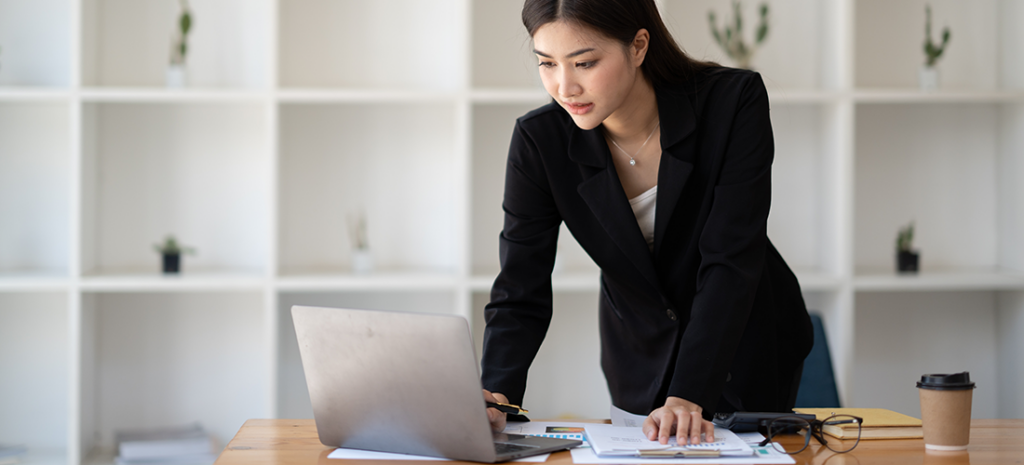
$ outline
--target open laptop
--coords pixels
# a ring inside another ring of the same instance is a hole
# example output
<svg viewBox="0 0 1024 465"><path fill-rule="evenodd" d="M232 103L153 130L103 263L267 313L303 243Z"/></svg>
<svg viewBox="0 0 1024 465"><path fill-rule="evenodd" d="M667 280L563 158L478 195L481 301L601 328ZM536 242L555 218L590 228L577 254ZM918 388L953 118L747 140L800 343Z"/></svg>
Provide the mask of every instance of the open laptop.
<svg viewBox="0 0 1024 465"><path fill-rule="evenodd" d="M320 442L328 446L441 457L482 462L497 462L569 448L580 441L507 434L491 432L468 323L463 317L410 313L293 306L292 315Z"/></svg>

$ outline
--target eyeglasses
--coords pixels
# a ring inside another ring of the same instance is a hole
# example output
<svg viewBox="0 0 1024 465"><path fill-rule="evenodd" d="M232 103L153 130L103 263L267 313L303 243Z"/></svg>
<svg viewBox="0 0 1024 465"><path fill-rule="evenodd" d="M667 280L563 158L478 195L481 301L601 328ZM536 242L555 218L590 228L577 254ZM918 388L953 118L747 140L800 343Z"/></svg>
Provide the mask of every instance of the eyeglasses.
<svg viewBox="0 0 1024 465"><path fill-rule="evenodd" d="M834 415L822 420L808 420L794 416L785 416L776 418L769 423L767 429L767 438L758 445L763 447L770 443L780 452L788 454L798 454L807 448L812 436L822 445L837 453L845 453L853 449L859 444L861 433L862 418L850 415ZM825 435L826 431L835 435ZM842 439L833 436L842 436Z"/></svg>

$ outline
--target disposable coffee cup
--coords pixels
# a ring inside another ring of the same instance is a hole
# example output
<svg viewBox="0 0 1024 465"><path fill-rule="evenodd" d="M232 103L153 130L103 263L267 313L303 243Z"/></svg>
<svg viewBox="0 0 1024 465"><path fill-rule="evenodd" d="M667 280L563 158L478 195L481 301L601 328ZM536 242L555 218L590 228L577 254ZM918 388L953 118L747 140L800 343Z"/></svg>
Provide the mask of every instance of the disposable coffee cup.
<svg viewBox="0 0 1024 465"><path fill-rule="evenodd" d="M926 449L945 451L965 450L969 443L972 397L975 383L971 382L968 372L951 374L925 374L917 384L919 390L924 440Z"/></svg>

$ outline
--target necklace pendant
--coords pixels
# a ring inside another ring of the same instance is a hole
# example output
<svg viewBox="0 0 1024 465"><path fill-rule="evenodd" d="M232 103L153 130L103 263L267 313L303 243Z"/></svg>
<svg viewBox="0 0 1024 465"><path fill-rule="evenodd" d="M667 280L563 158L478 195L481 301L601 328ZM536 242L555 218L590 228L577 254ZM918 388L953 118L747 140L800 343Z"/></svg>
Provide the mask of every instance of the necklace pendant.
<svg viewBox="0 0 1024 465"><path fill-rule="evenodd" d="M635 166L636 164L636 160L632 158L631 159L629 163L631 166Z"/></svg>

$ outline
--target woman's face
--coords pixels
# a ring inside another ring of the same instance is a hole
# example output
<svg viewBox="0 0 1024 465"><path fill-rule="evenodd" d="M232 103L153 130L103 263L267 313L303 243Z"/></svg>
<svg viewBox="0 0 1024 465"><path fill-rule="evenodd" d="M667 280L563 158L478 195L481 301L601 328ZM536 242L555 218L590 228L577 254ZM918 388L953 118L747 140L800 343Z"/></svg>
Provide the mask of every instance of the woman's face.
<svg viewBox="0 0 1024 465"><path fill-rule="evenodd" d="M637 54L634 46L625 47L619 42L587 28L556 21L540 26L533 35L534 50L538 59L540 76L546 90L572 117L577 126L586 130L595 128L621 108L641 75L638 70L643 58L643 53Z"/></svg>

